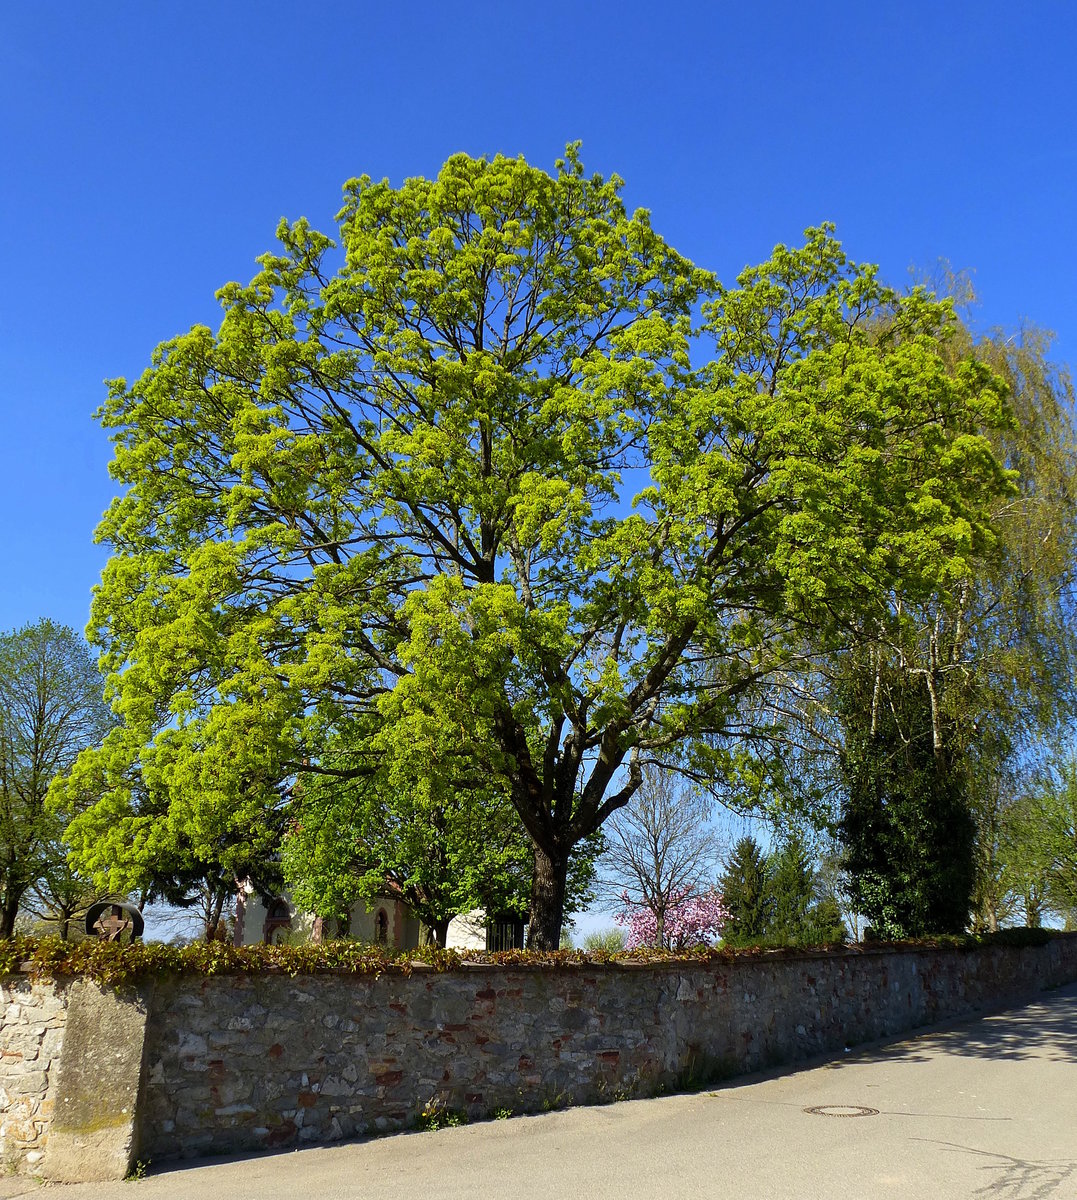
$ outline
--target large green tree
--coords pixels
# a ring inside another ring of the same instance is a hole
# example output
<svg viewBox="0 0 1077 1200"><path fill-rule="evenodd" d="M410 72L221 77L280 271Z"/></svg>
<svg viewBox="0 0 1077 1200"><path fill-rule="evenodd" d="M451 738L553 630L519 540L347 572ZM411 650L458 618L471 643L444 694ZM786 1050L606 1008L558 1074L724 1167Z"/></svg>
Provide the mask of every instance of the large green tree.
<svg viewBox="0 0 1077 1200"><path fill-rule="evenodd" d="M981 429L999 460L1010 467L1014 486L991 503L995 539L966 554L962 573L926 591L897 579L884 611L865 609L849 632L849 646L815 657L812 673L789 671L766 697L775 755L785 766L780 781L812 797L829 792L841 800L848 833L869 838L886 826L891 852L859 843L853 857L877 874L869 889L887 904L884 893L931 874L950 893L956 855L963 855L962 878L972 875L972 921L991 929L1018 903L1041 904L1043 887L1028 875L1025 895L1013 894L1010 845L1015 824L1007 810L1019 800L1030 765L1073 717L1075 697L1077 634L1073 602L1077 539L1077 490L1072 386L1068 375L1050 361L1050 337L1033 328L974 337L960 320L938 350L951 369L970 355L989 364L1006 385L1013 420ZM950 923L960 929L969 915L953 911ZM920 790L909 789L909 769L921 780ZM953 839L946 839L947 812L954 818ZM885 889L878 871L893 875ZM967 835L970 819L976 828L973 841ZM878 812L867 810L872 793ZM888 795L908 800L889 804Z"/></svg>
<svg viewBox="0 0 1077 1200"><path fill-rule="evenodd" d="M150 369L132 385L117 380L101 415L115 438L114 476L124 489L98 530L113 549L92 612L124 727L72 774L101 773L110 783L69 832L80 862L101 873L125 848L103 831L131 829L148 845L131 780L168 747L172 773L209 785L180 799L196 838L234 822L255 828L279 781L307 770L356 777L373 765L321 763L319 751L346 720L365 722L389 759L406 751L407 712L451 722L506 790L534 846L530 944L557 947L572 851L636 792L645 759L684 749L696 773L715 777L737 767L729 740L740 701L812 635L820 639L883 596L898 575L914 593L960 582L968 556L992 541L987 504L1009 484L982 431L1007 421L997 376L970 356L950 363L938 351L952 328L952 309L921 291L902 298L878 283L875 269L849 262L827 228L721 288L661 240L645 213L624 210L618 180L586 175L573 149L551 175L519 160L452 157L435 180L411 179L400 188L362 178L346 185L338 247L303 221L279 226L279 245L250 284L224 287L219 332L199 327L157 348Z"/></svg>
<svg viewBox="0 0 1077 1200"><path fill-rule="evenodd" d="M72 629L44 620L0 636L0 937L10 937L21 905L29 890L38 885L44 895L85 891L89 883L67 868L67 848L61 840L66 815L48 810L45 801L52 778L71 766L79 752L100 742L113 722L102 696L104 682L86 643ZM77 904L64 914L67 919L79 908Z"/></svg>
<svg viewBox="0 0 1077 1200"><path fill-rule="evenodd" d="M1005 379L1014 419L1007 427L987 431L999 459L1012 468L1015 488L992 505L998 541L989 554L970 556L968 572L957 585L915 598L899 587L891 603L894 617L869 652L844 656L836 689L842 721L849 793L844 829L853 837L850 862L871 866L874 883L862 882L884 904L892 903L882 892L896 892L906 915L890 929L928 930L920 922L931 912L939 929L962 930L969 917L991 928L1005 908L1015 857L1016 815L1005 811L1021 792L1017 783L1040 740L1053 737L1074 713L1077 642L1073 608L1074 565L1077 560L1077 499L1072 389L1068 377L1049 362L1049 337L1029 327L1009 337L995 332L976 341L962 323L943 353L950 359L975 352ZM1020 903L1036 910L1043 893L1026 870ZM861 841L875 830L885 843L871 849ZM939 892L935 902L925 897L930 878ZM890 876L889 889L881 889L879 871ZM867 811L874 788L876 812ZM969 901L963 913L957 898Z"/></svg>
<svg viewBox="0 0 1077 1200"><path fill-rule="evenodd" d="M1030 925L1037 923L1048 898L1029 810L1037 764L1055 743L1068 738L1077 709L1077 435L1074 424L1075 398L1071 375L1051 360L1052 337L1045 331L1026 325L1014 332L995 331L974 343L966 330L960 337L1006 381L1015 418L1012 428L994 433L997 455L1016 471L1016 495L997 503L995 517L1002 552L987 572L978 572L965 596L959 624L971 632L951 653L953 665L944 686L949 713L959 728L970 760L970 804L977 824L974 920L990 929L1016 905Z"/></svg>
<svg viewBox="0 0 1077 1200"><path fill-rule="evenodd" d="M794 828L787 832L769 857L768 888L772 903L770 924L767 930L768 940L791 945L811 945L845 940L846 932L838 904L826 891L825 882L817 868L815 855L801 831Z"/></svg>
<svg viewBox="0 0 1077 1200"><path fill-rule="evenodd" d="M131 725L115 726L98 746L81 754L68 772L54 781L47 808L57 813L74 814L64 833L74 867L108 893L135 895L142 904L162 901L172 906L199 909L205 936L213 937L239 886L249 884L267 900L281 889L280 846L286 823L286 781L281 778L279 764L255 729L255 714L227 708L223 715L227 733L218 725L209 729L162 721L157 737L135 757L126 752Z"/></svg>

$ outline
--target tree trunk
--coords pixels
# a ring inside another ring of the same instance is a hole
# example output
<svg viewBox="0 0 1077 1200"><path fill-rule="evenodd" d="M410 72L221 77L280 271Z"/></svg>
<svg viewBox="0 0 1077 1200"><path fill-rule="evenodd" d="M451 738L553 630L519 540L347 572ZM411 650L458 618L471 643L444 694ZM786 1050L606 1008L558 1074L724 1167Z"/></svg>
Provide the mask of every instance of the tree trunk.
<svg viewBox="0 0 1077 1200"><path fill-rule="evenodd" d="M15 923L18 914L20 895L11 895L0 909L0 939L8 939L13 936Z"/></svg>
<svg viewBox="0 0 1077 1200"><path fill-rule="evenodd" d="M551 855L536 845L534 851L534 865L527 946L528 950L555 951L559 948L563 920L568 868L568 855Z"/></svg>
<svg viewBox="0 0 1077 1200"><path fill-rule="evenodd" d="M226 890L222 889L217 891L212 895L209 908L206 913L206 925L204 931L204 940L210 942L219 938L220 932L219 928L224 905L227 895Z"/></svg>
<svg viewBox="0 0 1077 1200"><path fill-rule="evenodd" d="M447 940L447 933L451 918L444 918L430 923L420 922L419 941L420 947L434 946L444 948Z"/></svg>

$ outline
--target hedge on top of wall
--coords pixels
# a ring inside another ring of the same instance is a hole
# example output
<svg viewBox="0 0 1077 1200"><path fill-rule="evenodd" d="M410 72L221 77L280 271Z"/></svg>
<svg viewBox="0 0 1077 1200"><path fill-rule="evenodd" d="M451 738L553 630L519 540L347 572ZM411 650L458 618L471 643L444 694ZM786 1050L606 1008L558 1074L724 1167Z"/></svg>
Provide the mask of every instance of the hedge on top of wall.
<svg viewBox="0 0 1077 1200"><path fill-rule="evenodd" d="M471 965L548 968L605 965L628 967L679 962L701 963L762 956L795 956L820 953L853 954L949 946L958 949L993 945L1036 946L1062 934L1046 929L1006 929L993 934L935 938L899 943L872 942L865 946L784 947L729 949L700 946L674 952L652 949L639 949L615 954L569 950L550 952L510 951L498 952L458 951L427 947L398 952L378 945L344 940L281 946L263 945L234 946L223 942L202 942L182 947L140 942L124 945L93 939L67 943L56 937L35 938L19 936L0 943L0 977L18 973L37 978L87 977L112 986L162 974L240 974L281 973L295 976L324 973L368 975L409 974L417 970L453 971Z"/></svg>

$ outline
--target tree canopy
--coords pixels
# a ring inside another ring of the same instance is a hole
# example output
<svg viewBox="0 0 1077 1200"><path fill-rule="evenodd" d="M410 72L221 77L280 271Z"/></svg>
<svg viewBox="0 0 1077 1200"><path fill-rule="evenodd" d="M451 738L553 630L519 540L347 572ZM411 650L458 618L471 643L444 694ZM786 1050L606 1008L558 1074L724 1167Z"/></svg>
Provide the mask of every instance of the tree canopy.
<svg viewBox="0 0 1077 1200"><path fill-rule="evenodd" d="M10 937L22 902L32 891L49 916L58 914L63 934L72 915L95 898L87 879L70 869L62 836L69 813L50 811L45 802L52 779L71 766L79 752L100 742L113 722L102 696L102 677L85 642L72 629L43 620L0 636L0 937Z"/></svg>
<svg viewBox="0 0 1077 1200"><path fill-rule="evenodd" d="M968 800L967 764L952 750L949 724L934 721L930 695L920 681L897 673L853 671L849 675L840 701L846 739L841 762L848 792L840 826L852 899L878 935L894 940L936 933L962 933L968 921L974 881L975 824ZM884 699L872 699L877 685ZM941 751L934 740L941 736Z"/></svg>
<svg viewBox="0 0 1077 1200"><path fill-rule="evenodd" d="M447 779L474 765L502 784L534 847L530 944L557 947L571 853L636 792L646 763L677 759L698 778L719 778L744 766L742 700L812 646L886 619L896 578L911 599L961 589L971 561L996 545L990 505L1013 486L987 435L1010 421L1000 377L974 356L943 353L954 329L952 306L919 289L900 296L846 256L826 226L723 287L661 240L645 211L626 212L618 180L586 175L573 147L551 175L520 160L451 157L435 180L347 183L337 245L303 220L278 227L279 246L249 284L223 287L220 330L198 327L161 345L137 382L115 381L101 415L116 445L112 473L123 488L97 532L112 548L91 617L122 725L102 748L83 755L64 787L84 795L91 780L101 798L76 818L69 833L78 861L97 874L144 872L162 827L181 825L198 853L234 839L248 858L288 782L309 774L359 780L408 755L416 722L445 732L428 770ZM359 730L345 765L325 749Z"/></svg>
<svg viewBox="0 0 1077 1200"><path fill-rule="evenodd" d="M1077 561L1077 469L1072 380L1049 360L1050 336L1032 327L975 336L960 318L938 351L951 368L971 355L990 365L1005 383L1012 421L980 430L1013 476L1013 490L998 493L990 508L996 539L968 553L959 584L909 590L897 576L884 613L866 607L846 643L814 656L811 671L789 671L762 697L772 720L773 776L785 791L798 790L809 799L828 796L840 810L850 888L877 926L890 931L962 930L972 913L973 923L992 929L1020 904L1034 915L1045 896L1030 855L1020 898L1013 892L1014 830L1028 827L1021 794L1036 760L1067 731L1075 711L1077 630L1074 614L1074 568ZM951 278L945 282L960 302L972 297Z"/></svg>
<svg viewBox="0 0 1077 1200"><path fill-rule="evenodd" d="M1072 922L1077 913L1077 757L1071 749L1051 762L1043 775L1013 808L1004 853L1012 880L1027 913L1032 909L1034 916L1027 924L1040 924L1040 910L1050 911Z"/></svg>

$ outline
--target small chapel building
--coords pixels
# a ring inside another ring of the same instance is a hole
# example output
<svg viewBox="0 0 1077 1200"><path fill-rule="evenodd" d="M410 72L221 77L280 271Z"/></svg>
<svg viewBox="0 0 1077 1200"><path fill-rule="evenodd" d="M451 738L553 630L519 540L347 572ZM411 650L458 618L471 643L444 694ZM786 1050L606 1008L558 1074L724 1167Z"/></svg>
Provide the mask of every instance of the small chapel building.
<svg viewBox="0 0 1077 1200"><path fill-rule="evenodd" d="M418 948L420 941L420 922L406 903L390 896L380 897L369 905L362 902L355 904L343 920L329 920L298 910L286 893L266 904L248 884L237 892L234 944L238 946L261 943L276 944L311 941L318 942L329 936L347 936L401 950ZM479 909L457 916L449 924L446 941L447 947L462 950L503 950L523 948L526 929L524 921L511 915L499 915L490 919Z"/></svg>

